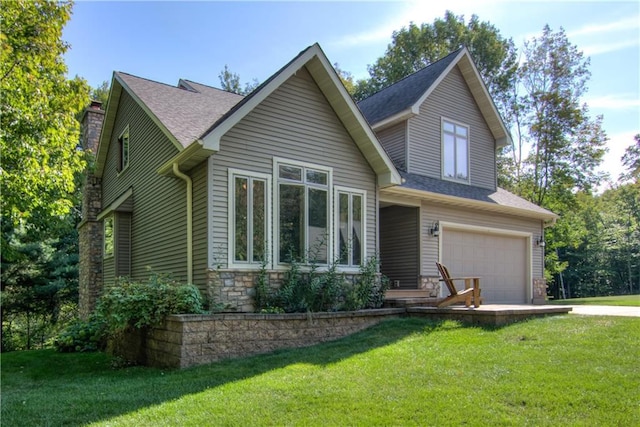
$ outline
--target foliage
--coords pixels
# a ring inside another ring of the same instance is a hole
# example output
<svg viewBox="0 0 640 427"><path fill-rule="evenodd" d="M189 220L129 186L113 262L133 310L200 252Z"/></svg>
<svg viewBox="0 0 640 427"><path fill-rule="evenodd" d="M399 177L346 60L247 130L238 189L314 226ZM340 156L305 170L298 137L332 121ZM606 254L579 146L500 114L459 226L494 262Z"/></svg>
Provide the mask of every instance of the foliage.
<svg viewBox="0 0 640 427"><path fill-rule="evenodd" d="M85 321L79 319L72 323L55 338L54 343L54 348L59 352L91 352L101 350L105 348L107 335L107 326L103 317L95 314Z"/></svg>
<svg viewBox="0 0 640 427"><path fill-rule="evenodd" d="M353 77L353 75L349 72L340 68L339 64L337 62L333 64L336 72L339 78L345 87L348 93L353 96L355 92L355 83Z"/></svg>
<svg viewBox="0 0 640 427"><path fill-rule="evenodd" d="M338 271L338 260L334 261L323 271L319 271L318 265L311 263L305 272L300 262L292 260L284 276L284 280L280 288L274 290L270 288L265 264L262 265L256 284L256 294L255 299L256 311L263 312L277 313L338 311L343 310L356 310L381 307L384 300L384 293L389 288L388 280L378 273L379 264L377 258L371 257L360 269L360 273L352 284L345 278L345 274Z"/></svg>
<svg viewBox="0 0 640 427"><path fill-rule="evenodd" d="M90 97L93 101L94 100L101 102L103 109L106 109L106 105L107 103L110 90L110 86L109 82L105 80L98 86L94 88L91 88Z"/></svg>
<svg viewBox="0 0 640 427"><path fill-rule="evenodd" d="M431 25L425 23L418 25L412 22L408 27L393 32L392 40L383 56L377 59L375 63L368 67L370 78L366 80L359 80L356 85L354 95L357 100L363 99L438 60L461 47L466 46L474 58L479 71L489 90L500 106L503 94L508 92L512 84L517 63L515 49L512 41L501 36L497 28L487 22L481 22L477 16L473 15L467 24L463 16L457 16L448 10L442 19L437 17Z"/></svg>
<svg viewBox="0 0 640 427"><path fill-rule="evenodd" d="M634 136L634 140L635 144L630 146L626 149L622 159L623 166L627 169L627 172L621 175L621 179L635 179L637 183L640 178L640 133Z"/></svg>
<svg viewBox="0 0 640 427"><path fill-rule="evenodd" d="M179 284L161 275L153 273L147 282L136 282L121 278L115 285L108 288L98 301L96 311L96 315L103 318L106 323L108 332L112 334L122 331L127 327L142 328L158 324L169 314L203 313L203 302L199 291L195 286Z"/></svg>
<svg viewBox="0 0 640 427"><path fill-rule="evenodd" d="M415 318L393 319L346 338L306 348L283 350L270 354L219 362L183 370L165 370L137 367L112 370L110 360L104 353L62 354L48 350L10 353L2 357L2 425L108 425L112 426L209 425L519 425L613 425L636 426L640 424L636 391L640 386L637 370L640 319L567 315L537 319L499 328L482 328Z"/></svg>
<svg viewBox="0 0 640 427"><path fill-rule="evenodd" d="M62 30L71 13L72 3L38 0L16 0L3 3L0 13L1 29L0 44L0 148L2 155L0 182L2 189L2 221L17 227L20 223L44 230L49 221L69 212L73 204L72 197L75 184L74 175L84 169L83 153L76 149L79 132L76 116L87 105L89 88L83 79L77 78L70 80L66 78L67 68L62 57L69 46L61 40Z"/></svg>
<svg viewBox="0 0 640 427"><path fill-rule="evenodd" d="M74 314L78 296L78 240L74 217L65 216L45 233L23 227L13 228L10 223L3 222L2 227L3 241L8 243L1 252L1 271L0 275L2 303L2 351L39 348L45 345Z"/></svg>
<svg viewBox="0 0 640 427"><path fill-rule="evenodd" d="M223 90L241 95L246 95L250 93L257 88L260 84L257 79L253 79L251 83L245 83L244 88L242 87L239 75L229 70L228 65L225 64L224 68L218 76L220 81L221 87Z"/></svg>

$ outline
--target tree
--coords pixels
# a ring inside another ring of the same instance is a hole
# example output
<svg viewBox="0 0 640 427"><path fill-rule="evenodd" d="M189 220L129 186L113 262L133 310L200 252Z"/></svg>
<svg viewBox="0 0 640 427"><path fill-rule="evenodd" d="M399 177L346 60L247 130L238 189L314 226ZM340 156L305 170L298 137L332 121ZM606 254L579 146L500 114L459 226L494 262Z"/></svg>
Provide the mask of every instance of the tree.
<svg viewBox="0 0 640 427"><path fill-rule="evenodd" d="M392 41L388 46L385 54L368 67L370 78L358 81L355 88L354 97L359 101L440 59L461 47L466 46L474 58L479 71L489 90L498 104L502 103L503 94L507 93L512 84L517 66L516 53L512 40L503 38L495 27L487 22L481 22L477 16L473 15L467 24L463 16L457 16L448 10L443 19L438 18L431 24L416 25L412 23L406 28L393 32Z"/></svg>
<svg viewBox="0 0 640 427"><path fill-rule="evenodd" d="M355 83L353 77L351 73L340 68L339 64L334 62L334 68L338 76L345 87L348 93L353 96L355 89Z"/></svg>
<svg viewBox="0 0 640 427"><path fill-rule="evenodd" d="M580 105L581 96L588 90L586 84L590 75L588 70L589 62L577 48L569 42L563 29L555 33L546 25L541 36L525 43L523 63L518 71L519 88L523 91L522 95L512 97L512 109L516 131L517 146L513 147L513 158L516 170L516 179L513 185L516 192L540 206L546 206L548 197L570 197L575 190L589 190L599 183L602 176L594 169L601 162L605 152L606 135L602 129L602 117L591 120L588 113L588 105Z"/></svg>
<svg viewBox="0 0 640 427"><path fill-rule="evenodd" d="M110 88L109 82L105 80L98 86L94 88L91 88L90 97L93 100L100 101L103 106L103 110L106 106L108 99Z"/></svg>
<svg viewBox="0 0 640 427"><path fill-rule="evenodd" d="M75 117L88 102L88 86L80 77L70 80L66 78L67 69L62 58L69 46L61 40L62 28L70 17L71 3L42 1L17 0L3 3L0 13L2 24L1 37L0 84L0 147L2 151L2 161L0 179L3 194L2 213L3 220L15 224L24 220L33 225L43 225L49 217L66 213L71 207L70 195L74 192L74 174L84 169L83 154L76 149L79 125Z"/></svg>
<svg viewBox="0 0 640 427"><path fill-rule="evenodd" d="M621 160L627 171L626 173L621 175L620 179L635 179L636 183L640 177L640 133L634 136L635 145L628 146Z"/></svg>
<svg viewBox="0 0 640 427"><path fill-rule="evenodd" d="M231 72L226 64L218 76L220 81L221 86L223 90L241 95L247 95L258 87L260 83L257 79L253 79L251 83L246 83L243 90L240 80L240 76L236 73Z"/></svg>

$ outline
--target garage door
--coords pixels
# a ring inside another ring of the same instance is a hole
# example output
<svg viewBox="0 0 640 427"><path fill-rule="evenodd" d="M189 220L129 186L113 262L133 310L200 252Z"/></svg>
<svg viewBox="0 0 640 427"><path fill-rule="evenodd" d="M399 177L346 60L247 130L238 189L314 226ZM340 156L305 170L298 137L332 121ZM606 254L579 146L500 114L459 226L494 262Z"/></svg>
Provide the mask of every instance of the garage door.
<svg viewBox="0 0 640 427"><path fill-rule="evenodd" d="M484 303L528 303L527 298L527 240L522 237L518 237L453 230L445 230L442 234L443 243L442 260L454 277L467 276L477 276L481 278L480 284Z"/></svg>

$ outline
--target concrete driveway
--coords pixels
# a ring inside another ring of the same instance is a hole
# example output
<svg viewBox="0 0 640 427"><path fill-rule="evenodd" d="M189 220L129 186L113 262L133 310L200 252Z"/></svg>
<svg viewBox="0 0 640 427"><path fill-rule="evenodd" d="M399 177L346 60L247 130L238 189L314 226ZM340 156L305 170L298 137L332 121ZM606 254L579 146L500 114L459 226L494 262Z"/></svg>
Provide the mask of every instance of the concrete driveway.
<svg viewBox="0 0 640 427"><path fill-rule="evenodd" d="M618 316L640 317L640 307L616 306L607 306L585 305L571 305L572 309L571 314L589 315Z"/></svg>

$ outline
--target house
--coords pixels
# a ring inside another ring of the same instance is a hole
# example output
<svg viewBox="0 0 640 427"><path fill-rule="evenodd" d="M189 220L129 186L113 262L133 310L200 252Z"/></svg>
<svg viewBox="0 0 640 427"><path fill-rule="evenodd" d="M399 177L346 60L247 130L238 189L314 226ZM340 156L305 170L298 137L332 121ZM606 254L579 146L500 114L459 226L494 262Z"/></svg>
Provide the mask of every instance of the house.
<svg viewBox="0 0 640 427"><path fill-rule="evenodd" d="M442 259L456 273L482 272L485 302L531 302L532 280L543 275L543 249L536 243L555 215L496 187L495 150L510 138L465 48L355 105L318 44L308 47L246 97L182 79L175 87L119 72L114 73L107 109L87 108L83 130L83 145L96 153L95 168L87 178L80 235L80 302L83 313L90 312L100 291L121 276L143 279L153 270L196 285L212 299L246 312L253 309L253 283L264 262L272 284L280 282L291 258L311 257L318 266L336 261L347 277L357 276L361 262L379 253L383 271L398 288L412 289L437 282L435 260Z"/></svg>

